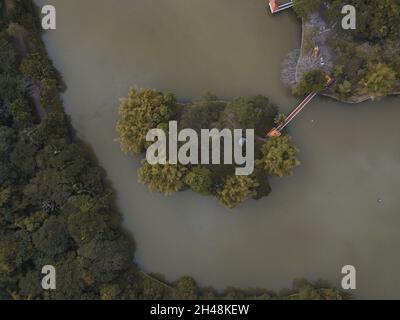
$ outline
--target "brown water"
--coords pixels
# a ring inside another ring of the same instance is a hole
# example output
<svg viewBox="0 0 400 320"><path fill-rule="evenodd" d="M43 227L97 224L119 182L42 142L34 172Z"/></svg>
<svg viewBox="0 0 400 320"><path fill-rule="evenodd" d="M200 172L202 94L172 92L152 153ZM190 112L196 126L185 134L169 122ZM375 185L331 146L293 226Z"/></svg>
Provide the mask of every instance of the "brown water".
<svg viewBox="0 0 400 320"><path fill-rule="evenodd" d="M287 112L297 103L280 83L280 65L285 55L299 45L300 31L293 14L289 12L273 17L265 11L263 0L38 0L38 4L55 4L58 11L58 29L45 35L45 40L51 56L69 86L64 98L65 107L80 137L92 145L118 194L118 204L125 218L126 227L133 233L138 245L136 260L145 271L163 273L171 281L182 275L193 275L201 285L275 288L289 287L294 278L303 277L313 280L323 277L339 287L342 265L351 264L357 268L357 298L395 298L400 296L400 260L399 256L400 234L400 126L396 123L400 116L399 98L392 98L374 103L351 106L324 99L316 99L293 124L291 131L301 151L302 165L292 178L272 181L274 192L270 197L261 201L251 201L232 211L223 208L214 200L188 192L168 198L148 192L146 188L137 183L136 173L138 162L123 156L114 140L118 101L132 84L172 91L182 100L196 98L209 89L224 98L242 95L266 94Z"/></svg>

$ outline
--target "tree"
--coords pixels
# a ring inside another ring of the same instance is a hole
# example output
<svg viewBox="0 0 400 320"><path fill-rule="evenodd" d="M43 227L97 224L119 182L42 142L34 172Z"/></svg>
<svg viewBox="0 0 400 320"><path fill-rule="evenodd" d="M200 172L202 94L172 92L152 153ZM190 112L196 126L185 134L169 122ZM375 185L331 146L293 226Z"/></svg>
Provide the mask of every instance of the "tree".
<svg viewBox="0 0 400 320"><path fill-rule="evenodd" d="M352 92L352 85L349 81L345 80L343 82L338 85L337 89L340 96L345 97L351 94Z"/></svg>
<svg viewBox="0 0 400 320"><path fill-rule="evenodd" d="M22 77L18 74L8 73L0 73L0 100L4 101L9 102L21 97L23 93Z"/></svg>
<svg viewBox="0 0 400 320"><path fill-rule="evenodd" d="M227 105L226 112L233 114L235 120L242 129L256 129L260 133L265 133L265 131L271 129L274 125L274 119L276 116L278 111L277 107L270 102L269 99L261 95L259 95L250 99L242 97L237 98Z"/></svg>
<svg viewBox="0 0 400 320"><path fill-rule="evenodd" d="M262 199L263 197L267 197L272 191L272 189L270 185L268 175L266 171L261 168L255 168L255 170L252 176L255 178L258 183L258 187L256 189L256 193L257 193L253 198L256 200Z"/></svg>
<svg viewBox="0 0 400 320"><path fill-rule="evenodd" d="M190 277L186 276L185 276L176 281L173 292L172 291L173 298L181 300L195 300L198 296L198 288L196 283L194 279Z"/></svg>
<svg viewBox="0 0 400 320"><path fill-rule="evenodd" d="M322 1L320 0L294 0L294 9L296 13L300 18L304 18L310 15L310 14L319 10Z"/></svg>
<svg viewBox="0 0 400 320"><path fill-rule="evenodd" d="M51 140L61 139L65 139L69 140L70 135L69 128L70 130L69 123L64 113L60 111L61 112L52 112L47 115L40 123L38 127L38 133L43 143L47 143Z"/></svg>
<svg viewBox="0 0 400 320"><path fill-rule="evenodd" d="M55 300L76 300L77 298L84 299L87 294L89 299L95 299L95 296L90 294L90 290L84 287L84 284L81 278L84 273L82 267L75 251L67 251L56 258L45 259L40 263L54 265L57 273L56 284L56 290L50 290L50 299Z"/></svg>
<svg viewBox="0 0 400 320"><path fill-rule="evenodd" d="M37 270L28 270L24 276L20 279L18 284L19 286L19 294L30 299L33 299L38 297L43 292L43 288L41 286L41 273Z"/></svg>
<svg viewBox="0 0 400 320"><path fill-rule="evenodd" d="M107 229L107 224L111 222L109 222L106 215L95 211L83 212L76 209L68 215L67 221L67 225L68 231L71 236L78 245L81 245L91 241L96 237L103 234Z"/></svg>
<svg viewBox="0 0 400 320"><path fill-rule="evenodd" d="M229 208L233 208L237 205L257 195L257 191L256 190L259 184L255 179L249 176L231 176L227 178L227 179L223 187L217 191L217 197L221 203Z"/></svg>
<svg viewBox="0 0 400 320"><path fill-rule="evenodd" d="M14 272L32 257L33 252L29 234L26 232L21 230L11 234L9 233L5 234L0 232L0 278L5 275L9 275Z"/></svg>
<svg viewBox="0 0 400 320"><path fill-rule="evenodd" d="M226 107L226 102L217 100L216 96L210 93L206 93L199 101L196 101L189 105L183 105L181 115L178 124L180 129L185 129L189 128L194 130L200 133L200 129L214 128L219 118L221 111Z"/></svg>
<svg viewBox="0 0 400 320"><path fill-rule="evenodd" d="M22 61L20 67L21 72L26 76L31 78L34 82L40 82L45 79L51 79L53 75L52 71L49 67L49 64L45 57L38 53L31 53L26 56Z"/></svg>
<svg viewBox="0 0 400 320"><path fill-rule="evenodd" d="M190 171L185 177L185 182L193 191L202 195L209 195L211 192L211 188L213 183L212 179L212 175L210 170L203 166L194 166Z"/></svg>
<svg viewBox="0 0 400 320"><path fill-rule="evenodd" d="M294 168L300 164L297 158L298 150L294 146L291 139L288 135L282 135L284 136L270 138L267 143L263 145L262 149L262 153L263 157L259 160L256 161L257 165L258 165L265 169L268 174L280 177L291 176Z"/></svg>
<svg viewBox="0 0 400 320"><path fill-rule="evenodd" d="M23 187L23 201L26 206L37 206L48 213L53 213L66 202L73 192L73 187L64 181L62 176L57 169L46 169L38 172L34 178L29 181L30 182Z"/></svg>
<svg viewBox="0 0 400 320"><path fill-rule="evenodd" d="M37 153L38 149L36 146L30 143L23 140L19 140L15 146L13 150L10 155L10 161L19 171L21 178L31 177L35 174L36 164L35 157Z"/></svg>
<svg viewBox="0 0 400 320"><path fill-rule="evenodd" d="M291 300L342 300L348 298L347 294L340 291L331 287L328 283L320 281L313 284L304 279L297 279L293 281L293 288L291 293L288 293L284 299Z"/></svg>
<svg viewBox="0 0 400 320"><path fill-rule="evenodd" d="M355 0L351 3L356 7L357 13L357 27L356 31L357 35L372 40L380 40L388 38L394 39L398 39L400 32L400 5L399 1L389 0L372 1L368 0Z"/></svg>
<svg viewBox="0 0 400 320"><path fill-rule="evenodd" d="M88 150L81 145L76 143L69 143L64 139L60 139L58 140L54 140L49 144L44 147L38 156L37 159L38 166L42 169L57 169L59 179L65 184L69 184L71 185L77 182L79 174L85 171L89 165L89 159Z"/></svg>
<svg viewBox="0 0 400 320"><path fill-rule="evenodd" d="M8 159L10 153L16 141L16 132L11 128L4 126L0 126L0 160L3 159Z"/></svg>
<svg viewBox="0 0 400 320"><path fill-rule="evenodd" d="M12 72L14 71L12 70L16 68L17 60L17 53L13 45L6 39L4 35L0 35L0 71L1 73L8 72Z"/></svg>
<svg viewBox="0 0 400 320"><path fill-rule="evenodd" d="M117 124L117 131L119 135L119 141L124 152L135 154L141 153L144 149L146 145L146 136L149 130L157 128L161 124L169 121L172 113L172 109L176 102L173 94L164 94L158 91L151 89L142 89L132 88L129 92L127 98L123 99L119 108L119 120Z"/></svg>
<svg viewBox="0 0 400 320"><path fill-rule="evenodd" d="M52 216L46 220L41 228L33 234L32 239L33 243L38 250L46 255L51 257L57 254L65 252L70 247L72 243L68 233L66 229L66 223L62 217Z"/></svg>
<svg viewBox="0 0 400 320"><path fill-rule="evenodd" d="M131 244L126 237L122 236L113 240L109 240L106 238L100 236L93 239L89 242L81 246L78 250L78 254L80 258L81 266L91 274L98 283L105 283L114 280L121 272L127 269L131 265L133 258L133 249Z"/></svg>
<svg viewBox="0 0 400 320"><path fill-rule="evenodd" d="M299 83L295 86L294 90L294 94L298 95L299 96L304 96L313 92L318 92L326 88L327 83L326 76L325 72L320 69L317 68L305 73Z"/></svg>
<svg viewBox="0 0 400 320"><path fill-rule="evenodd" d="M9 108L12 118L13 122L13 126L17 129L23 129L33 124L33 117L32 113L31 108L27 100L22 98L18 98L10 104Z"/></svg>
<svg viewBox="0 0 400 320"><path fill-rule="evenodd" d="M371 64L369 65L367 74L361 82L361 84L365 92L369 94L373 99L385 96L392 92L395 84L396 78L396 73L388 65L381 63L376 64Z"/></svg>
<svg viewBox="0 0 400 320"><path fill-rule="evenodd" d="M21 77L17 70L18 61L17 57L17 53L14 47L4 34L5 33L0 33L0 101L12 101L22 95Z"/></svg>
<svg viewBox="0 0 400 320"><path fill-rule="evenodd" d="M120 286L116 283L110 283L100 288L100 296L101 300L106 301L107 301L117 300L121 292L121 290Z"/></svg>
<svg viewBox="0 0 400 320"><path fill-rule="evenodd" d="M148 186L151 191L154 192L158 191L166 195L170 195L176 192L182 191L185 186L184 181L185 176L187 173L188 169L181 165L170 165L172 164L160 165L162 164L151 165L145 160L143 160L141 168L139 170L139 182L140 182Z"/></svg>

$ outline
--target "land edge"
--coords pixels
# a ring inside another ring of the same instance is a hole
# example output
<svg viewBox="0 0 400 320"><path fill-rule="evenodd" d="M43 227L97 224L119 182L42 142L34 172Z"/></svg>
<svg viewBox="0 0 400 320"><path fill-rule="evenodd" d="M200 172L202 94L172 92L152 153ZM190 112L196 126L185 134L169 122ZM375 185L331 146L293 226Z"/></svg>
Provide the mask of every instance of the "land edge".
<svg viewBox="0 0 400 320"><path fill-rule="evenodd" d="M345 98L341 97L334 92L327 90L320 92L319 95L330 98L337 101L348 104L357 104L369 101L377 101L373 97L367 94L352 95L352 96ZM300 49L300 54L297 62L296 69L296 73L295 78L298 83L298 71L300 62L303 58L304 60L304 56L308 50L305 50L305 40L307 36L311 35L312 31L311 29L307 27L307 24L311 25L310 18L302 18L301 28L302 28L301 44ZM400 95L400 81L397 81L394 92L391 93L387 96L395 96Z"/></svg>

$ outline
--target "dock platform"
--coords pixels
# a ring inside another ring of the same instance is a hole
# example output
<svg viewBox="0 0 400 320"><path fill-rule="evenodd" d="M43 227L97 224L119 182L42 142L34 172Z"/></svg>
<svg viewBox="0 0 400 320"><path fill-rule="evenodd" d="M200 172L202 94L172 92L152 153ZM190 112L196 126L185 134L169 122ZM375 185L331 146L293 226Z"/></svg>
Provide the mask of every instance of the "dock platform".
<svg viewBox="0 0 400 320"><path fill-rule="evenodd" d="M267 0L269 3L269 8L272 14L275 14L290 8L294 6L293 0Z"/></svg>

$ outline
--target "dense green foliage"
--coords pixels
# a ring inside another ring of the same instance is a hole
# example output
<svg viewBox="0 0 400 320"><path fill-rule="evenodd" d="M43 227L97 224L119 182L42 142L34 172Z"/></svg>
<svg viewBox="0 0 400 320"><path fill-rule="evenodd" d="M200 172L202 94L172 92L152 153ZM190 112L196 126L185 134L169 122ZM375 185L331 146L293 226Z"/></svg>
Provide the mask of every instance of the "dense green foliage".
<svg viewBox="0 0 400 320"><path fill-rule="evenodd" d="M313 92L318 92L326 88L327 84L326 74L320 69L314 69L304 74L302 79L299 82L294 89L294 94L298 95L299 96L304 96Z"/></svg>
<svg viewBox="0 0 400 320"><path fill-rule="evenodd" d="M366 39L373 41L382 41L388 39L397 40L400 36L400 3L396 0L354 0L349 3L347 1L339 0L331 0L329 16L333 19L340 19L343 17L341 14L342 7L346 4L351 4L357 9L357 29L352 31L357 38Z"/></svg>
<svg viewBox="0 0 400 320"><path fill-rule="evenodd" d="M29 40L38 47L32 46L26 53L15 47L13 41L3 30L0 42L1 78L6 77L8 88L0 92L0 106L2 115L0 120L0 298L29 299L53 299L98 298L102 286L109 285L130 269L135 270L132 263L134 249L131 241L121 230L121 220L113 205L113 192L104 181L104 171L96 165L88 148L74 138L67 119L61 111L54 110L42 119L38 119L29 88L21 86L23 79L33 80L32 85L38 85L45 78L57 81L56 74L46 57L42 55L43 49L39 38ZM47 264L55 265L58 272L56 291L43 291L40 285L41 267ZM29 1L22 1L14 9L21 13L14 15L21 28L35 30L35 26L20 20L20 14L29 8ZM33 37L35 33L30 32L28 36Z"/></svg>
<svg viewBox="0 0 400 320"><path fill-rule="evenodd" d="M256 180L249 176L230 176L226 181L223 187L218 190L217 195L220 202L229 208L233 208L239 203L241 203L257 195L257 191L256 190L259 185Z"/></svg>
<svg viewBox="0 0 400 320"><path fill-rule="evenodd" d="M300 18L308 17L311 12L319 13L319 18L325 19L331 31L329 42L325 51L330 51L333 57L329 58L336 67L325 70L335 81L327 91L330 95L342 100L357 102L363 101L369 98L373 99L385 96L392 93L400 91L400 2L396 0L357 0L349 2L342 0L320 0L316 1L304 0L296 0L293 7ZM301 96L308 92L322 90L322 75L318 75L317 70L310 70L296 85L294 93ZM356 30L343 30L341 22L343 18L342 7L350 4L356 8ZM317 30L308 26L302 47L313 47L318 42ZM321 80L320 85L316 84Z"/></svg>
<svg viewBox="0 0 400 320"><path fill-rule="evenodd" d="M364 79L362 80L361 85L364 90L368 94L373 98L385 96L392 92L394 88L396 79L396 75L394 71L388 66L379 62L378 64L370 64L367 70L367 73Z"/></svg>
<svg viewBox="0 0 400 320"><path fill-rule="evenodd" d="M207 168L203 166L194 166L192 170L186 175L184 181L187 186L195 192L203 195L207 195L211 194L212 186L213 184L211 171Z"/></svg>
<svg viewBox="0 0 400 320"><path fill-rule="evenodd" d="M128 153L138 154L144 150L146 143L146 136L149 130L161 126L169 120L171 116L172 108L175 103L174 95L168 94L164 94L155 90L149 89L142 89L132 88L126 98L122 100L120 108L120 119L117 125L117 129L121 145L124 151Z"/></svg>
<svg viewBox="0 0 400 320"><path fill-rule="evenodd" d="M295 167L299 165L299 161L297 159L298 150L294 147L291 139L288 135L284 135L280 137L270 138L268 142L263 146L262 151L263 156L259 161L258 159L258 164L266 170L268 174L280 177L291 176Z"/></svg>
<svg viewBox="0 0 400 320"><path fill-rule="evenodd" d="M331 41L330 45L334 50L336 57L336 67L333 75L337 81L332 89L339 98L345 99L349 97L362 97L366 95L373 98L385 96L395 91L399 91L400 68L400 2L396 0L358 0L350 2L357 10L356 30L343 30L338 22L343 16L341 12L343 5L348 3L341 0L332 0L330 4L330 10L326 14L328 18L336 27L336 35Z"/></svg>
<svg viewBox="0 0 400 320"><path fill-rule="evenodd" d="M129 92L129 97L135 96L135 103L126 103L133 98L123 99L120 108L120 117L117 128L120 135L121 148L126 151L132 145L142 141L137 151L148 146L141 139L132 139L132 135L138 138L137 131L144 140L149 129L156 128L163 129L167 134L168 125L164 122L165 118L159 117L160 101L163 97L168 96L169 101L175 101L165 111L165 104L162 104L163 114L169 115L171 120L176 120L180 129L190 128L199 133L201 129L227 128L232 129L254 129L256 134L262 137L256 144L256 155L262 155L262 141L268 131L272 129L278 116L278 108L265 97L260 95L252 98L239 97L230 102L219 100L215 95L208 93L199 100L189 104L177 104L173 96L164 94L152 89L133 90ZM152 192L156 191L168 195L188 189L203 195L213 195L224 205L231 208L249 199L260 199L269 195L271 191L268 180L268 174L263 165L256 169L252 177L241 178L235 176L235 165L210 165L206 167L198 165L150 165L145 159L139 171L139 181L147 185ZM153 119L153 122L143 120L142 112L136 112L136 110L146 110L146 118ZM158 99L148 99L149 95L156 95ZM126 111L134 105L135 112ZM154 112L154 117L150 116Z"/></svg>
<svg viewBox="0 0 400 320"><path fill-rule="evenodd" d="M36 105L29 92L22 84L29 77L42 76L40 65L33 70L21 65L37 54L45 52L34 23L35 17L31 0L14 1L13 10L5 15L6 19L0 20L0 216L0 299L208 299L212 298L247 299L343 299L345 295L325 284L294 283L293 289L279 296L266 290L242 291L231 287L220 293L211 288L200 289L192 278L184 277L173 283L166 283L162 278L145 274L137 269L133 261L134 246L131 238L125 234L121 227L121 217L115 208L113 191L105 181L105 174L97 164L88 147L75 138L67 118L62 111L50 108L42 117L38 117L38 110L48 106ZM57 271L57 291L44 291L41 287L42 267L49 264L55 266ZM29 36L22 47L15 47L15 39L4 32L9 24L18 24ZM208 186L206 182L208 174L202 170L193 170L195 176L190 178L190 184L201 186L202 190ZM60 83L56 71L52 70L47 76L55 83ZM40 60L46 70L50 66L48 58ZM53 92L57 97L50 96L52 102L59 98L58 92ZM0 10L4 9L4 2L0 0ZM34 85L40 87L40 83L35 81ZM28 69L30 74L21 74Z"/></svg>
<svg viewBox="0 0 400 320"><path fill-rule="evenodd" d="M226 119L233 119L233 123L226 121L227 127L236 128L254 128L257 134L263 136L267 130L274 126L274 119L278 112L278 108L268 100L269 99L261 95L251 98L238 97L228 104L224 113Z"/></svg>
<svg viewBox="0 0 400 320"><path fill-rule="evenodd" d="M151 191L158 191L166 195L170 195L183 190L185 186L184 181L187 172L187 168L183 166L179 165L170 165L172 164L160 165L162 164L151 165L145 160L143 160L141 168L139 170L139 181L147 185Z"/></svg>
<svg viewBox="0 0 400 320"><path fill-rule="evenodd" d="M320 8L322 1L323 0L294 0L294 9L297 15L300 17L304 18L308 16L312 13L316 11Z"/></svg>

